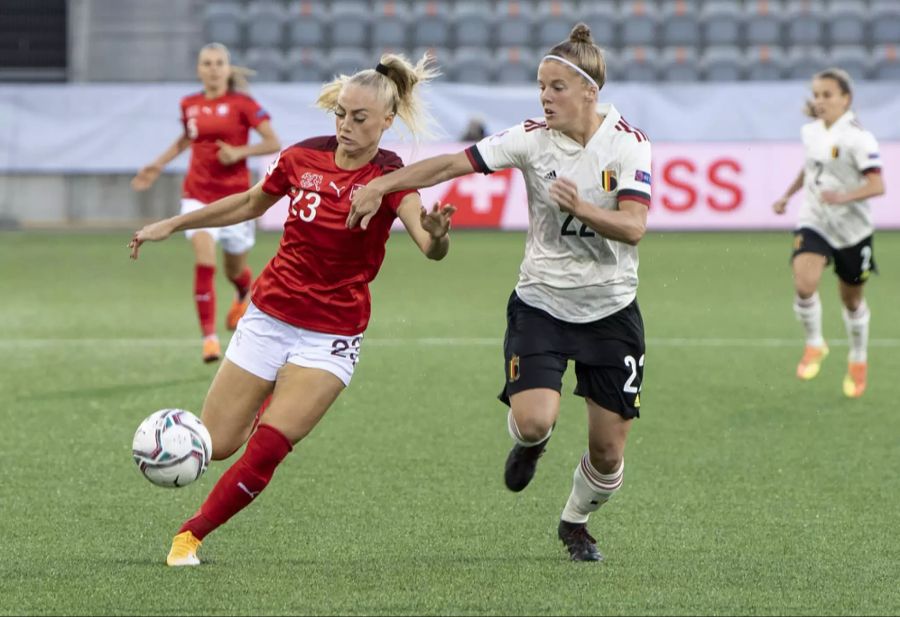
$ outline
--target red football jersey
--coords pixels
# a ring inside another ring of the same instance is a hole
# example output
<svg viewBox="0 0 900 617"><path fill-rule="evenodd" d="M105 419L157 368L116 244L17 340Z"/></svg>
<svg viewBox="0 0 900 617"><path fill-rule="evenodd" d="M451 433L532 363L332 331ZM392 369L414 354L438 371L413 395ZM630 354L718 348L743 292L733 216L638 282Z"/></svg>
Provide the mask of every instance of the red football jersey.
<svg viewBox="0 0 900 617"><path fill-rule="evenodd" d="M283 150L269 168L261 189L270 195L289 196L290 201L279 250L254 283L252 301L262 311L292 325L329 334L352 335L364 332L371 314L368 283L374 279L384 259L386 243L401 200L414 191L406 190L388 194L365 231L358 226L348 230L345 224L354 191L377 177L401 167L403 163L395 153L380 149L372 161L357 170L342 170L335 163L336 137L311 138Z"/></svg>
<svg viewBox="0 0 900 617"><path fill-rule="evenodd" d="M191 156L189 168L183 184L183 197L196 199L207 204L226 196L247 190L251 184L246 159L231 165L224 165L216 158L219 148L215 141L222 140L233 146L242 146L248 143L250 129L269 119L268 113L252 98L246 94L230 91L214 99L207 99L202 92L182 98L181 111L185 134L191 141Z"/></svg>

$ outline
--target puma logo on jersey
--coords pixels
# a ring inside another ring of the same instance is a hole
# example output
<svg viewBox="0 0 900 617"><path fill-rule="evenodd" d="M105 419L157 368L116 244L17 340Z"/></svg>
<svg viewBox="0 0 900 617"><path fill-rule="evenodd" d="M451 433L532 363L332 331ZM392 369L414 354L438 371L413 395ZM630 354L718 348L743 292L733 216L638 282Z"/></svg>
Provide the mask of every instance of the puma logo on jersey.
<svg viewBox="0 0 900 617"><path fill-rule="evenodd" d="M549 180L555 180L557 177L555 170L551 170L546 174L544 175L544 179Z"/></svg>
<svg viewBox="0 0 900 617"><path fill-rule="evenodd" d="M334 189L336 193L339 199L341 195L341 191L345 189L346 185L339 188L333 181L329 181L329 186Z"/></svg>

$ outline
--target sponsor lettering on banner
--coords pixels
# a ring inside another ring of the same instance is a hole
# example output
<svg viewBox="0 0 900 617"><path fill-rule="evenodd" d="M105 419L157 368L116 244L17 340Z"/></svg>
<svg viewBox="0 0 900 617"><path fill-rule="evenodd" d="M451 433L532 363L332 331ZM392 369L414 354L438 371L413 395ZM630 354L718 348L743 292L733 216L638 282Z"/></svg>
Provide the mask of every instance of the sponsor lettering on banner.
<svg viewBox="0 0 900 617"><path fill-rule="evenodd" d="M779 216L772 213L771 204L784 193L804 164L804 147L799 143L774 142L716 143L691 144L677 143L653 143L652 169L636 171L635 180L652 179L652 197L647 226L652 230L691 230L790 229L794 227L804 197L799 193L793 197L786 214ZM428 208L436 201L454 204L459 209L452 220L454 229L475 228L525 230L528 224L527 197L523 178L519 170L509 169L486 175L475 173L420 191L424 205ZM413 154L408 145L384 144L384 148L396 151L407 164L438 154L458 153L470 144L457 143L419 144ZM884 196L870 200L876 229L900 229L900 208L885 207ZM286 200L282 200L261 217L260 226L264 229L281 229L287 213ZM884 169L900 168L900 143L881 144L881 157ZM270 159L262 157L260 169L264 170ZM394 228L403 228L398 220Z"/></svg>

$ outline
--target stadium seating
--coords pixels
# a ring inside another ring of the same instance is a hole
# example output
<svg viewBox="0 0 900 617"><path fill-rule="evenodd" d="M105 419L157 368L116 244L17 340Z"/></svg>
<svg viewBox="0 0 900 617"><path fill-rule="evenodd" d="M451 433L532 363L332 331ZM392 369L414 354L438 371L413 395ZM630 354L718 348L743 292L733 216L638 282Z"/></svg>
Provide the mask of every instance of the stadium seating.
<svg viewBox="0 0 900 617"><path fill-rule="evenodd" d="M567 39L574 25L572 16L577 15L575 3L557 0L544 0L539 3L537 10L536 29L532 43L541 49L546 50Z"/></svg>
<svg viewBox="0 0 900 617"><path fill-rule="evenodd" d="M705 49L700 59L700 66L706 80L711 81L738 81L743 77L746 60L737 46L710 46Z"/></svg>
<svg viewBox="0 0 900 617"><path fill-rule="evenodd" d="M621 4L620 17L621 47L648 47L657 45L657 30L659 14L659 7L655 1L645 0L629 0Z"/></svg>
<svg viewBox="0 0 900 617"><path fill-rule="evenodd" d="M604 49L615 48L619 46L619 15L615 0L584 0L579 9L578 18L590 28L594 41Z"/></svg>
<svg viewBox="0 0 900 617"><path fill-rule="evenodd" d="M778 80L783 79L786 71L786 59L782 50L776 46L759 45L748 47L745 54L745 79L757 81Z"/></svg>
<svg viewBox="0 0 900 617"><path fill-rule="evenodd" d="M663 3L661 13L660 36L660 44L664 46L696 46L700 40L699 6L695 0L675 0Z"/></svg>
<svg viewBox="0 0 900 617"><path fill-rule="evenodd" d="M351 75L362 69L374 67L374 60L371 54L357 47L338 47L332 49L329 55L328 64L331 72L336 75Z"/></svg>
<svg viewBox="0 0 900 617"><path fill-rule="evenodd" d="M244 56L244 62L246 66L256 72L253 80L262 82L273 81L280 81L285 77L286 73L287 64L285 56L279 49L268 47L261 47L257 48L249 48Z"/></svg>
<svg viewBox="0 0 900 617"><path fill-rule="evenodd" d="M848 45L842 46L835 46L831 49L828 60L828 65L839 67L847 71L854 80L861 80L869 78L872 73L872 57L863 47Z"/></svg>
<svg viewBox="0 0 900 617"><path fill-rule="evenodd" d="M579 20L589 25L594 39L607 53L609 79L627 80L722 80L807 79L813 66L842 65L857 79L891 79L896 66L888 51L900 42L900 0L206 0L203 25L206 40L226 43L234 54L260 61L266 68L260 73L296 80L357 64L363 54L366 67L384 50L405 52L433 48L440 51L443 79L485 83L497 79L511 84L518 74L526 83L533 80L535 66L514 63L498 74L512 49L524 61L539 59L549 48L565 39Z"/></svg>
<svg viewBox="0 0 900 617"><path fill-rule="evenodd" d="M785 14L786 20L786 44L791 45L820 45L824 42L825 24L825 5L821 0L790 0L787 6Z"/></svg>
<svg viewBox="0 0 900 617"><path fill-rule="evenodd" d="M862 0L832 0L826 9L825 15L828 26L830 45L862 45L866 42L867 16L866 3Z"/></svg>
<svg viewBox="0 0 900 617"><path fill-rule="evenodd" d="M371 46L391 46L403 49L407 46L407 33L410 28L410 8L407 3L396 0L388 0L375 3L371 31Z"/></svg>
<svg viewBox="0 0 900 617"><path fill-rule="evenodd" d="M355 45L361 47L367 47L369 43L369 32L372 20L370 3L365 0L336 0L331 4L330 17L330 48Z"/></svg>
<svg viewBox="0 0 900 617"><path fill-rule="evenodd" d="M454 36L453 44L458 48L471 47L486 45L493 37L494 14L490 4L480 0L458 0L452 15Z"/></svg>
<svg viewBox="0 0 900 617"><path fill-rule="evenodd" d="M495 25L494 43L500 47L507 47L514 46L523 47L533 44L532 31L534 23L534 15L531 3L517 0L508 0L497 3L495 13Z"/></svg>
<svg viewBox="0 0 900 617"><path fill-rule="evenodd" d="M454 81L470 83L492 83L494 75L494 58L488 54L484 48L476 47L459 47L452 56L446 70L448 77Z"/></svg>
<svg viewBox="0 0 900 617"><path fill-rule="evenodd" d="M243 37L244 17L243 8L235 3L215 3L207 6L205 10L205 33L208 42L219 42L229 47L237 48L243 46Z"/></svg>
<svg viewBox="0 0 900 617"><path fill-rule="evenodd" d="M446 47L450 44L451 26L452 22L449 9L445 3L434 0L429 0L425 2L415 2L413 9L411 40L410 44L415 47L423 46L430 47Z"/></svg>
<svg viewBox="0 0 900 617"><path fill-rule="evenodd" d="M495 81L499 83L517 83L522 84L535 83L537 78L538 56L527 47L510 46L498 48L495 58Z"/></svg>
<svg viewBox="0 0 900 617"><path fill-rule="evenodd" d="M745 7L745 15L744 19L745 29L745 41L748 46L769 45L777 45L781 43L784 8L782 3L778 0L747 0Z"/></svg>
<svg viewBox="0 0 900 617"><path fill-rule="evenodd" d="M672 46L663 49L659 62L659 77L665 81L675 81L684 82L699 81L701 69L696 48L692 46Z"/></svg>
<svg viewBox="0 0 900 617"><path fill-rule="evenodd" d="M325 45L325 34L328 17L322 4L311 0L299 0L290 5L287 17L287 38L286 43L288 47L295 47L299 46L308 47L314 46L321 47Z"/></svg>
<svg viewBox="0 0 900 617"><path fill-rule="evenodd" d="M624 48L619 59L620 77L622 81L654 81L658 79L659 67L659 55L655 47L634 46Z"/></svg>
<svg viewBox="0 0 900 617"><path fill-rule="evenodd" d="M287 22L287 13L283 4L274 0L257 0L249 5L246 16L246 27L247 47L262 47L280 48L283 41L284 26Z"/></svg>
<svg viewBox="0 0 900 617"><path fill-rule="evenodd" d="M871 30L871 42L877 45L882 44L895 44L900 42L900 4L895 0L872 0L870 16Z"/></svg>
<svg viewBox="0 0 900 617"><path fill-rule="evenodd" d="M887 45L881 45L874 48L872 56L872 76L877 79L892 80L900 80L900 50L896 44L891 44Z"/></svg>
<svg viewBox="0 0 900 617"><path fill-rule="evenodd" d="M785 77L790 79L801 80L809 79L816 73L829 67L829 58L823 47L818 46L798 45L788 49L786 55L786 62L787 68Z"/></svg>

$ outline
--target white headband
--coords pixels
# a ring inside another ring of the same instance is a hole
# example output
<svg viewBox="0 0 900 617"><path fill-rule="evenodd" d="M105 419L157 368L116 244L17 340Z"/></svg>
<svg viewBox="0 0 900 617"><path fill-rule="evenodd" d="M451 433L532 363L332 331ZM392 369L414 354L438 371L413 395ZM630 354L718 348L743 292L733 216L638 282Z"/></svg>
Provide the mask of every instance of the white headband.
<svg viewBox="0 0 900 617"><path fill-rule="evenodd" d="M600 87L592 77L580 67L568 60L562 57L555 55L547 55L542 58L542 62L549 59L558 61L567 65L573 69L599 90L600 90Z"/></svg>

